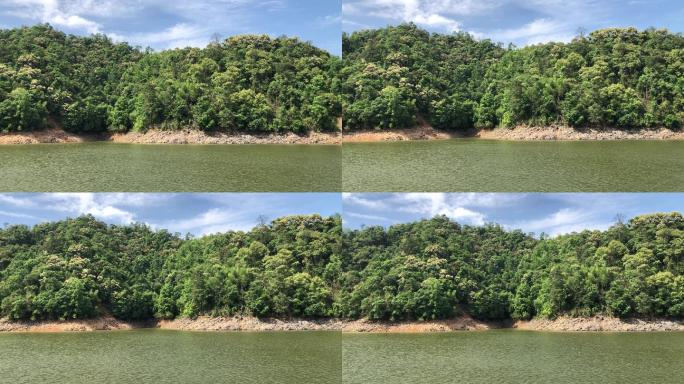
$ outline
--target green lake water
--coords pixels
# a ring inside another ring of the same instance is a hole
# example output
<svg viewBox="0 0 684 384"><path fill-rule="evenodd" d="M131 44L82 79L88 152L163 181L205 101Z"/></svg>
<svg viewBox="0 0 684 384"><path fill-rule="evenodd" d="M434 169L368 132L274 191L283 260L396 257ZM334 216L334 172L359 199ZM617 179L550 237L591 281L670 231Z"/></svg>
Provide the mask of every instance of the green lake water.
<svg viewBox="0 0 684 384"><path fill-rule="evenodd" d="M162 384L171 383L237 383L241 384L272 383L294 384L305 383L341 383L341 333L335 332L214 333L204 332L181 332L157 330L136 331L48 334L0 334L0 382L17 384L22 383L82 384L105 383L129 384L148 383Z"/></svg>
<svg viewBox="0 0 684 384"><path fill-rule="evenodd" d="M335 192L341 189L341 146L331 145L153 145L98 143L77 144L0 145L0 191L23 192L124 192Z"/></svg>
<svg viewBox="0 0 684 384"><path fill-rule="evenodd" d="M123 383L241 383L333 383L358 384L438 383L590 383L603 384L644 383L681 383L684 376L684 333L559 333L507 330L422 334L342 334L338 332L188 332L157 330L137 330L82 333L36 333L0 334L0 383Z"/></svg>
<svg viewBox="0 0 684 384"><path fill-rule="evenodd" d="M380 143L353 143L343 145L343 190L349 192L380 192L384 191L411 192L592 192L676 192L684 190L684 141L610 141L522 142L468 139Z"/></svg>
<svg viewBox="0 0 684 384"><path fill-rule="evenodd" d="M617 384L640 383L684 383L684 333L558 333L504 330L479 332L458 332L445 334L343 335L343 380L345 384L360 383L392 384L407 383L429 383L433 384L460 383L552 383L556 384L573 383Z"/></svg>

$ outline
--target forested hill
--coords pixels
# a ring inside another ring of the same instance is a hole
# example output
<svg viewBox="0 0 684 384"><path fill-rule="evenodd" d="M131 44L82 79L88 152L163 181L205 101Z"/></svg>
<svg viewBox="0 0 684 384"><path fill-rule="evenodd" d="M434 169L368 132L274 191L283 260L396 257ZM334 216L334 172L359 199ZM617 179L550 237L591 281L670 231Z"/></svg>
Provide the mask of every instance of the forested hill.
<svg viewBox="0 0 684 384"><path fill-rule="evenodd" d="M604 127L629 128L656 127L681 128L684 123L684 36L663 30L650 29L642 31L631 28L598 30L586 36L579 36L569 43L546 43L520 48L503 46L487 40L478 40L464 32L451 35L431 34L411 24L381 29L361 31L343 35L343 60L342 81L346 129L382 128L387 129L414 126L420 116L439 129L489 128L499 126L563 124L578 127Z"/></svg>
<svg viewBox="0 0 684 384"><path fill-rule="evenodd" d="M341 111L334 80L341 61L324 51L294 38L248 35L231 37L222 42L213 42L203 49L189 48L155 52L132 47L124 43L115 44L104 35L81 37L63 34L46 24L30 27L0 31L0 131L23 131L40 129L54 124L72 132L125 132L131 130L196 128L208 131L214 130L260 132L297 132L335 130Z"/></svg>
<svg viewBox="0 0 684 384"><path fill-rule="evenodd" d="M278 218L269 225L261 225L248 232L231 232L194 239L183 238L165 231L154 231L144 225L113 226L102 223L89 216L33 226L9 226L0 230L0 316L12 319L57 319L88 318L110 313L120 319L136 320L205 314L224 315L247 313L259 316L280 316L319 317L332 315L333 293L337 286L340 259L341 221L339 216L325 217L310 215Z"/></svg>
<svg viewBox="0 0 684 384"><path fill-rule="evenodd" d="M342 292L339 296L339 308L344 316L391 320L449 318L464 312L481 319L527 319L532 317L585 316L604 314L621 317L684 316L684 217L679 213L636 216L626 224L618 223L606 231L587 231L550 238L535 239L518 231L507 231L496 225L478 227L462 226L444 217L393 226L388 229L374 227L344 232Z"/></svg>
<svg viewBox="0 0 684 384"><path fill-rule="evenodd" d="M476 227L460 225L444 217L388 227L373 227L342 232L340 217L302 216L283 217L247 232L232 232L192 239L138 225L109 226L89 216L28 227L11 225L0 230L0 316L15 320L88 318L110 313L126 321L206 315L253 315L261 317L368 318L375 320L421 320L449 318L466 313L480 319L523 319L538 317L607 315L623 317L684 317L684 218L680 213L644 215L602 231L586 231L552 238L532 236L493 225Z"/></svg>

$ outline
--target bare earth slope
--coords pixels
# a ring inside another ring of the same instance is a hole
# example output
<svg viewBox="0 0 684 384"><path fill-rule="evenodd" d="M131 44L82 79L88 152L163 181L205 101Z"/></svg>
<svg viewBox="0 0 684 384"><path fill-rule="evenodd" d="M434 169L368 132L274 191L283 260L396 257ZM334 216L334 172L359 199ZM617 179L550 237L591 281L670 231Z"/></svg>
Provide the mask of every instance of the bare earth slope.
<svg viewBox="0 0 684 384"><path fill-rule="evenodd" d="M66 132L60 129L54 128L48 130L18 133L0 133L0 144L26 144L49 143L74 143L94 141L108 141L118 143L147 144L341 144L341 135L337 133L312 132L304 135L297 135L293 133L281 134L266 134L254 135L248 134L214 133L210 134L197 130L166 131L162 130L149 130L143 133L131 132L123 134L101 135L78 135Z"/></svg>
<svg viewBox="0 0 684 384"><path fill-rule="evenodd" d="M463 331L480 331L492 329L509 328L524 330L566 332L598 332L603 331L618 332L684 331L684 321L663 319L621 319L599 316L587 318L578 318L562 317L552 320L540 319L510 323L485 322L476 320L468 316L445 320L402 322L378 322L366 320L342 320L330 319L312 320L290 319L259 319L252 317L200 317L193 319L185 318L137 323L124 322L108 316L103 318L84 320L25 322L12 322L5 319L0 320L0 332L78 332L116 330L127 330L143 328L156 328L170 330L195 331L245 331L250 332L273 331L341 331L347 333L425 333Z"/></svg>
<svg viewBox="0 0 684 384"><path fill-rule="evenodd" d="M343 136L343 142L353 143L358 142L374 142L420 140L440 140L466 137L493 140L528 141L578 141L595 140L599 141L606 140L684 140L684 131L674 131L666 128L633 130L623 130L607 128L603 129L577 129L565 126L534 127L528 126L521 126L513 128L498 128L491 130L483 130L461 133L455 133L436 130L428 126L423 126L414 128L394 130L373 130L349 132L345 132Z"/></svg>

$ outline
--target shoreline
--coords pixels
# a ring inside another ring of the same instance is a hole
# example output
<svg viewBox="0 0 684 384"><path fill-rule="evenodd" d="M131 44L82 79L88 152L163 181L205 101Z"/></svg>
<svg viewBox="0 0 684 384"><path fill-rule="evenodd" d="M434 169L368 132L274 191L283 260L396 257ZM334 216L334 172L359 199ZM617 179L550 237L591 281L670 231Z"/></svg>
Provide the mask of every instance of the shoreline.
<svg viewBox="0 0 684 384"><path fill-rule="evenodd" d="M73 134L60 129L53 128L44 130L27 132L5 133L0 133L0 145L45 144L54 143L58 144L96 142L104 142L134 144L302 144L335 145L341 144L341 136L338 131L333 133L323 132L310 132L304 135L298 135L294 133L274 134L251 134L218 132L210 133L191 129L171 131L152 129L142 133L138 132L93 134Z"/></svg>
<svg viewBox="0 0 684 384"><path fill-rule="evenodd" d="M342 143L351 143L389 142L404 141L422 141L443 140L463 138L488 140L511 141L589 141L654 140L684 140L684 130L676 131L665 128L630 130L623 130L611 128L597 128L577 129L566 126L553 126L543 127L521 126L510 128L483 129L460 132L450 132L438 130L428 126L393 130L370 130L343 132Z"/></svg>
<svg viewBox="0 0 684 384"><path fill-rule="evenodd" d="M0 145L51 144L102 142L130 144L214 144L218 145L271 144L339 145L345 143L360 143L414 141L428 141L458 139L473 139L507 141L613 141L668 140L673 141L684 140L684 130L676 131L664 128L654 129L625 130L606 128L594 128L580 129L564 126L534 127L530 126L520 126L513 128L502 128L473 130L462 132L451 132L438 130L426 125L412 128L388 130L367 130L347 132L312 132L302 135L293 133L273 134L255 134L216 132L211 133L190 129L171 131L152 129L142 133L138 132L91 134L75 134L54 128L39 131L6 133L0 133Z"/></svg>
<svg viewBox="0 0 684 384"><path fill-rule="evenodd" d="M599 316L583 318L561 317L552 320L546 319L535 319L524 321L509 321L493 322L476 320L468 316L453 319L426 321L377 322L364 319L358 320L323 319L314 320L296 319L259 319L252 317L213 317L203 316L195 319L181 318L170 320L153 320L146 322L128 322L109 317L81 320L24 322L12 322L5 319L0 320L0 333L60 333L106 331L121 331L139 329L153 329L185 331L232 332L312 331L336 331L353 334L369 333L386 334L435 333L466 331L483 331L499 329L509 329L529 331L562 332L657 332L684 331L684 319L622 319Z"/></svg>

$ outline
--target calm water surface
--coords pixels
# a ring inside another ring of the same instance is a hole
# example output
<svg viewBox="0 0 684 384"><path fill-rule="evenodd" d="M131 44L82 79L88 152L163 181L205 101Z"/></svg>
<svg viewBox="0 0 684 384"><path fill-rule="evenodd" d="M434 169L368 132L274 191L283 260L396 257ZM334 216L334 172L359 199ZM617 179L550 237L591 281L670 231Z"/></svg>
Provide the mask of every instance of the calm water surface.
<svg viewBox="0 0 684 384"><path fill-rule="evenodd" d="M151 330L62 334L0 334L0 383L67 383L71 384L116 383L124 384L153 383L285 383L310 383L337 384L341 382L341 333L334 332L215 333Z"/></svg>
<svg viewBox="0 0 684 384"><path fill-rule="evenodd" d="M0 146L0 191L27 192L96 192L100 191L153 192L259 192L264 191L281 192L330 192L341 191L341 146L331 145L153 145L98 143L77 144L45 144Z"/></svg>
<svg viewBox="0 0 684 384"><path fill-rule="evenodd" d="M684 190L684 141L517 142L471 139L382 143L363 143L343 144L343 189L349 192L376 191L439 192L452 191L525 192L630 192L643 191L676 192Z"/></svg>
<svg viewBox="0 0 684 384"><path fill-rule="evenodd" d="M347 334L343 335L343 382L347 384L356 383L396 384L401 383L581 383L613 384L640 383L684 383L684 333L553 333L504 330L480 332L460 332L444 334L365 335Z"/></svg>

